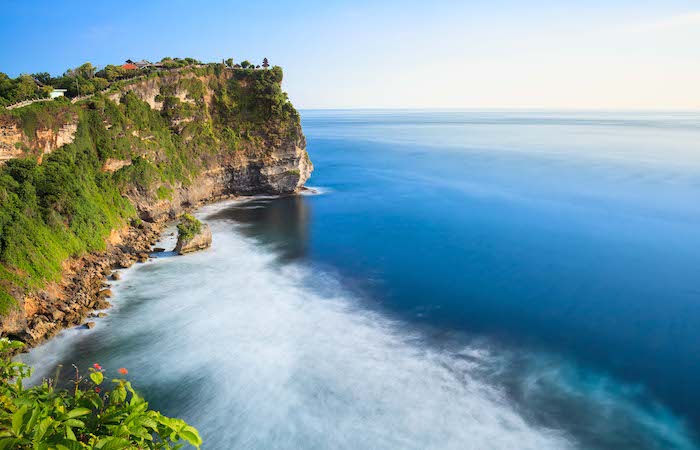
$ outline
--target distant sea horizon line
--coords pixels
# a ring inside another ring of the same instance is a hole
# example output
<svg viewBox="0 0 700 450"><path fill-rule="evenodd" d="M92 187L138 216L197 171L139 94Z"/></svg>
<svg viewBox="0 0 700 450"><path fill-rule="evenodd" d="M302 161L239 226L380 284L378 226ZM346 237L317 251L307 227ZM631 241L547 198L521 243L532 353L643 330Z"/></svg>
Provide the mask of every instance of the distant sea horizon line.
<svg viewBox="0 0 700 450"><path fill-rule="evenodd" d="M574 113L578 112L597 113L681 113L700 114L700 108L692 109L668 108L646 108L642 109L622 108L565 108L543 107L298 107L298 111L389 111L406 112L417 111L456 112L569 112Z"/></svg>

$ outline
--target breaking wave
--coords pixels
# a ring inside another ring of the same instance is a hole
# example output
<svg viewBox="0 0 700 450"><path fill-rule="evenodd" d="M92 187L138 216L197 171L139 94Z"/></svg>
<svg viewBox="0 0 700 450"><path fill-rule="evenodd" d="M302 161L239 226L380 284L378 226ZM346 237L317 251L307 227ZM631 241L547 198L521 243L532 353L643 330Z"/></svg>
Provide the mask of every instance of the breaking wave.
<svg viewBox="0 0 700 450"><path fill-rule="evenodd" d="M681 422L659 406L641 401L639 391L549 355L521 352L457 336L435 340L422 332L365 306L360 298L344 289L333 275L295 263L281 263L273 250L243 236L231 220L213 220L214 246L205 252L174 258L163 258L131 269L114 285L115 308L91 330L70 330L23 358L39 367L38 378L51 372L57 363L77 363L83 368L96 361L108 368L127 367L136 386L164 413L184 418L200 429L207 449L284 449L453 449L694 448ZM199 213L204 218L214 210L211 206Z"/></svg>

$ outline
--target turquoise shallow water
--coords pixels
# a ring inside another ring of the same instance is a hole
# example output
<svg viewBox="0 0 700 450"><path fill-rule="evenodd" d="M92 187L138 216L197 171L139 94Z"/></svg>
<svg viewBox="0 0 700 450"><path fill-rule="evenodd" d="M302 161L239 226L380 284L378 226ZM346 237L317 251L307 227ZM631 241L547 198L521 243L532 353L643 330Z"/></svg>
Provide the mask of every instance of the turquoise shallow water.
<svg viewBox="0 0 700 450"><path fill-rule="evenodd" d="M318 195L255 199L206 207L198 213L214 230L214 248L199 254L174 258L164 257L126 272L115 288L115 308L90 331L70 330L24 357L46 375L56 363L124 367L157 407L188 419L202 430L208 448L694 448L700 419L700 201L700 113L462 112L428 111L303 111L303 123L316 171L309 183Z"/></svg>

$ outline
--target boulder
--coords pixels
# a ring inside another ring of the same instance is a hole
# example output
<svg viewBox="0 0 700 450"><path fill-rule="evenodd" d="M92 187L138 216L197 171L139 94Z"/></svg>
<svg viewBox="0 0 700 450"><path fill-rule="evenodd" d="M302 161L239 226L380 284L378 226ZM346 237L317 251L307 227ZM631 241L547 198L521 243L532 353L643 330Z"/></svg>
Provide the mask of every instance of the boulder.
<svg viewBox="0 0 700 450"><path fill-rule="evenodd" d="M191 236L183 236L182 232L178 236L177 244L174 251L180 255L196 251L205 249L211 246L212 242L212 234L209 225L205 224L201 224L197 233Z"/></svg>
<svg viewBox="0 0 700 450"><path fill-rule="evenodd" d="M121 275L120 273L115 271L116 272L113 272L109 278L114 281L119 280L121 279Z"/></svg>
<svg viewBox="0 0 700 450"><path fill-rule="evenodd" d="M86 329L90 329L94 328L94 327L96 323L91 321L92 322L86 322L84 325L84 326Z"/></svg>
<svg viewBox="0 0 700 450"><path fill-rule="evenodd" d="M153 252L156 253L160 253L165 252L165 249L160 247L155 247L154 249L153 247Z"/></svg>
<svg viewBox="0 0 700 450"><path fill-rule="evenodd" d="M118 260L117 264L119 268L127 268L131 267L134 263L132 259L125 255L124 255Z"/></svg>

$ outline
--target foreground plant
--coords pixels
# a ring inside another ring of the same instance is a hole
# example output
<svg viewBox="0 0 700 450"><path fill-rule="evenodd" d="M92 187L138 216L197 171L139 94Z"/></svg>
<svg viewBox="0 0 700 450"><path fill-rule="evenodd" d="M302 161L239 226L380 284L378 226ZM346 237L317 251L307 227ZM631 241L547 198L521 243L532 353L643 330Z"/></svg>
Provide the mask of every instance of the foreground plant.
<svg viewBox="0 0 700 450"><path fill-rule="evenodd" d="M135 392L130 382L123 378L113 379L111 389L103 387L105 370L98 364L89 369L89 377L82 377L77 370L72 390L56 388L51 380L46 380L40 385L25 389L22 382L31 375L31 368L24 364L11 361L10 353L24 344L3 338L0 343L0 450L9 449L64 450L87 449L115 450L122 449L177 449L188 443L198 448L202 442L197 430L179 419L165 417L157 411L149 410L147 402ZM124 377L129 371L121 367L118 372Z"/></svg>

